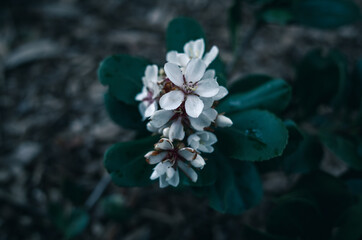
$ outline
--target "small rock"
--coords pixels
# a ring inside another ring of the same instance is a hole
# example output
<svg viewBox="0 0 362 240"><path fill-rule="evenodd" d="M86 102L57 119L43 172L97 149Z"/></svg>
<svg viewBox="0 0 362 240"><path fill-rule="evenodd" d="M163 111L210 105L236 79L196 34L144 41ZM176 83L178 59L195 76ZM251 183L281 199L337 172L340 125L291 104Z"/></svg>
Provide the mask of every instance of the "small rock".
<svg viewBox="0 0 362 240"><path fill-rule="evenodd" d="M22 164L27 164L32 161L35 157L37 157L41 150L41 146L39 143L33 142L24 142L18 146L14 152L12 156L12 158Z"/></svg>

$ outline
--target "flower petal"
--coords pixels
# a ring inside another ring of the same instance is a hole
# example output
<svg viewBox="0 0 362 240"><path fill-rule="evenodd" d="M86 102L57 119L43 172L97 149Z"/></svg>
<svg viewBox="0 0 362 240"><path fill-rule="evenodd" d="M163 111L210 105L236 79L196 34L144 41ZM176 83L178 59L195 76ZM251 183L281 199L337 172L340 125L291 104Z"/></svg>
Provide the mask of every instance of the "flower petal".
<svg viewBox="0 0 362 240"><path fill-rule="evenodd" d="M171 51L167 53L166 58L167 62L168 62L178 65L179 63L177 55L178 55L177 51Z"/></svg>
<svg viewBox="0 0 362 240"><path fill-rule="evenodd" d="M148 96L148 91L146 87L147 86L143 86L142 91L136 95L135 100L137 101L141 101Z"/></svg>
<svg viewBox="0 0 362 240"><path fill-rule="evenodd" d="M171 63L167 63L164 65L164 69L167 76L170 80L172 82L177 86L182 87L183 83L184 83L183 79L183 75L181 69L175 64Z"/></svg>
<svg viewBox="0 0 362 240"><path fill-rule="evenodd" d="M152 115L150 125L155 128L159 128L166 124L174 114L173 111L169 110L158 110Z"/></svg>
<svg viewBox="0 0 362 240"><path fill-rule="evenodd" d="M203 97L212 97L216 95L219 91L219 86L216 80L214 79L204 79L198 82L196 90L194 92L199 95Z"/></svg>
<svg viewBox="0 0 362 240"><path fill-rule="evenodd" d="M200 115L204 107L204 103L203 102L198 96L192 95L188 95L186 99L185 106L186 113L190 116L196 118Z"/></svg>
<svg viewBox="0 0 362 240"><path fill-rule="evenodd" d="M203 128L210 126L211 122L211 120L203 114L202 114L197 118L193 118L189 117L190 123L193 128L198 131L201 131L205 129Z"/></svg>
<svg viewBox="0 0 362 240"><path fill-rule="evenodd" d="M206 117L212 122L216 119L218 113L215 109L211 108L204 110L202 114L202 115Z"/></svg>
<svg viewBox="0 0 362 240"><path fill-rule="evenodd" d="M168 180L166 179L170 185L175 187L178 186L180 178L179 177L179 172L177 168L175 172L176 173L174 173L172 178L168 179Z"/></svg>
<svg viewBox="0 0 362 240"><path fill-rule="evenodd" d="M179 155L185 159L189 161L194 160L197 154L197 153L194 148L186 147L181 149L178 152Z"/></svg>
<svg viewBox="0 0 362 240"><path fill-rule="evenodd" d="M216 119L216 123L215 121L217 127L228 127L232 126L233 123L231 119L225 116L220 114Z"/></svg>
<svg viewBox="0 0 362 240"><path fill-rule="evenodd" d="M206 71L202 78L203 79L210 79L210 78L214 79L215 77L215 70L211 69L210 69Z"/></svg>
<svg viewBox="0 0 362 240"><path fill-rule="evenodd" d="M173 144L172 143L169 139L165 138L161 138L157 144L155 144L155 149L158 150L170 150L174 148Z"/></svg>
<svg viewBox="0 0 362 240"><path fill-rule="evenodd" d="M161 175L159 179L159 186L160 188L164 188L168 186L169 186L169 184L166 179L166 175Z"/></svg>
<svg viewBox="0 0 362 240"><path fill-rule="evenodd" d="M188 63L190 60L189 56L186 54L182 53L177 55L178 61L180 66L185 67L186 67Z"/></svg>
<svg viewBox="0 0 362 240"><path fill-rule="evenodd" d="M158 69L157 65L150 65L146 67L145 74L145 81L148 83L156 83L158 78ZM145 84L146 86L149 84Z"/></svg>
<svg viewBox="0 0 362 240"><path fill-rule="evenodd" d="M156 111L158 107L158 105L156 101L155 101L149 105L145 110L144 114L144 118L151 117Z"/></svg>
<svg viewBox="0 0 362 240"><path fill-rule="evenodd" d="M146 119L145 114L147 108L148 108L147 104L149 103L146 102L141 102L138 106L139 111L142 117L142 120L145 120Z"/></svg>
<svg viewBox="0 0 362 240"><path fill-rule="evenodd" d="M174 139L183 140L185 135L185 133L181 120L181 118L178 118L177 121L174 121L171 126L169 132L169 137L171 141Z"/></svg>
<svg viewBox="0 0 362 240"><path fill-rule="evenodd" d="M203 101L204 105L204 109L206 109L211 108L214 102L214 99L212 98L207 98L201 97L199 98Z"/></svg>
<svg viewBox="0 0 362 240"><path fill-rule="evenodd" d="M201 168L201 170L204 166L206 164L204 159L203 159L198 153L196 157L192 162L191 160L191 165L195 167L196 168Z"/></svg>
<svg viewBox="0 0 362 240"><path fill-rule="evenodd" d="M196 172L189 166L183 162L182 161L178 161L178 167L180 167L180 169L184 172L186 176L192 180L194 182L196 182L198 177Z"/></svg>
<svg viewBox="0 0 362 240"><path fill-rule="evenodd" d="M219 90L217 94L212 98L216 101L217 101L223 98L228 94L228 90L224 87L223 86L219 86Z"/></svg>
<svg viewBox="0 0 362 240"><path fill-rule="evenodd" d="M191 135L190 135L187 140L188 145L195 149L198 149L200 145L200 141L201 139L196 133Z"/></svg>
<svg viewBox="0 0 362 240"><path fill-rule="evenodd" d="M203 62L203 61L197 58L193 58L195 59L191 59L187 65L185 71L185 75L186 81L190 84L196 83L197 82L201 79L204 74L206 69L206 65Z"/></svg>
<svg viewBox="0 0 362 240"><path fill-rule="evenodd" d="M212 61L217 57L219 51L217 47L215 46L213 46L209 52L205 54L204 58L203 59L203 60L207 67L208 66L209 66Z"/></svg>
<svg viewBox="0 0 362 240"><path fill-rule="evenodd" d="M149 164L153 165L154 164L158 163L163 160L164 160L167 155L167 152L165 151L159 152L155 151L154 150L153 154L152 154L147 157L146 157ZM156 154L154 153L156 152Z"/></svg>
<svg viewBox="0 0 362 240"><path fill-rule="evenodd" d="M173 110L180 106L181 104L184 100L184 93L181 91L177 90L166 93L162 96L159 102L161 108L168 110Z"/></svg>
<svg viewBox="0 0 362 240"><path fill-rule="evenodd" d="M194 42L193 47L194 57L196 57L201 58L203 55L205 50L205 46L204 41L203 39L199 39L195 41Z"/></svg>

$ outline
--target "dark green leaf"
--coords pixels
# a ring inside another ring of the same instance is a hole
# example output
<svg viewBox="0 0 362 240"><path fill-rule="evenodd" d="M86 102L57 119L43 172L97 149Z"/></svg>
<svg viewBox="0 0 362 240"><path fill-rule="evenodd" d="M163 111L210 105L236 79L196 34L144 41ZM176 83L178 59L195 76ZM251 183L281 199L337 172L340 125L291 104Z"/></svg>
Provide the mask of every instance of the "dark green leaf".
<svg viewBox="0 0 362 240"><path fill-rule="evenodd" d="M326 146L327 147L342 160L346 162L350 167L355 169L358 170L362 170L362 156L358 151L358 143L356 143L343 137L333 134L327 133L325 133L321 135L321 140Z"/></svg>
<svg viewBox="0 0 362 240"><path fill-rule="evenodd" d="M181 17L174 19L169 23L166 34L167 50L168 51L174 50L179 52L183 52L184 44L192 40L195 40L201 38L205 39L205 35L202 28L198 22L190 18Z"/></svg>
<svg viewBox="0 0 362 240"><path fill-rule="evenodd" d="M283 236L303 239L314 240L328 239L329 231L328 227L325 222L317 204L312 195L304 191L295 191L286 195L285 195L278 201L276 206L268 217L267 224L267 228L270 233Z"/></svg>
<svg viewBox="0 0 362 240"><path fill-rule="evenodd" d="M145 128L145 123L142 122L142 118L139 112L137 107L133 105L129 105L121 101L114 97L109 93L106 93L104 96L105 106L108 113L111 119L116 123L124 128L137 129Z"/></svg>
<svg viewBox="0 0 362 240"><path fill-rule="evenodd" d="M293 7L293 12L295 16L296 21L301 24L308 26L317 28L326 29L336 28L345 25L353 23L360 18L360 11L358 5L352 1L348 0L297 0Z"/></svg>
<svg viewBox="0 0 362 240"><path fill-rule="evenodd" d="M113 182L119 186L127 187L138 186L143 186L151 184L150 176L151 176L153 166L149 165L145 160L144 155L149 151L153 150L153 145L158 141L158 137L156 136L128 142L124 142L118 143L110 147L107 151L104 158L104 164L108 172L111 174Z"/></svg>
<svg viewBox="0 0 362 240"><path fill-rule="evenodd" d="M232 46L234 50L236 47L237 41L238 29L241 23L242 19L241 15L242 7L242 0L234 0L231 6L228 11L228 22L231 40Z"/></svg>
<svg viewBox="0 0 362 240"><path fill-rule="evenodd" d="M228 89L229 90L229 94L240 93L251 91L273 80L274 78L270 76L261 74L251 74L233 82Z"/></svg>
<svg viewBox="0 0 362 240"><path fill-rule="evenodd" d="M290 85L283 80L279 79L275 79L246 92L237 93L230 95L222 101L218 107L218 111L221 112L232 113L242 111L249 109L257 108L264 109L274 112L280 112L286 108L291 98L291 89Z"/></svg>
<svg viewBox="0 0 362 240"><path fill-rule="evenodd" d="M216 155L218 159L218 177L216 182L213 186L208 188L208 197L210 206L217 211L235 215L240 214L251 207L257 204L261 200L262 194L262 188L261 181L255 167L252 163L244 162L228 159L220 153Z"/></svg>
<svg viewBox="0 0 362 240"><path fill-rule="evenodd" d="M346 183L351 193L356 194L358 194L362 196L362 178L358 178L356 179L350 179L346 180Z"/></svg>
<svg viewBox="0 0 362 240"><path fill-rule="evenodd" d="M271 23L279 24L284 25L292 21L293 19L293 14L289 9L285 8L270 8L268 9L267 9L261 13L260 18L266 22Z"/></svg>
<svg viewBox="0 0 362 240"><path fill-rule="evenodd" d="M314 113L320 104L331 104L333 99L335 103L340 103L342 100L346 85L345 83L347 78L344 59L341 54L335 51L332 51L327 54L320 49L318 49L308 53L301 62L298 67L297 71L296 88L295 86L296 95L304 109L303 110L306 115Z"/></svg>
<svg viewBox="0 0 362 240"><path fill-rule="evenodd" d="M75 205L79 206L84 204L89 194L85 189L84 186L83 186L76 181L71 180L67 178L62 181L62 185L61 188L63 197L64 197L69 200Z"/></svg>
<svg viewBox="0 0 362 240"><path fill-rule="evenodd" d="M135 97L141 90L143 85L142 82L142 78L144 75L145 69L149 62L143 59L129 56L130 55L114 55L109 57L102 61L99 67L98 72L98 77L101 83L109 86L109 92L115 97L119 100L127 104L136 104Z"/></svg>
<svg viewBox="0 0 362 240"><path fill-rule="evenodd" d="M101 204L105 216L113 220L121 222L125 220L129 217L131 213L130 209L126 207L125 202L125 201L122 195L118 194L114 194L105 197L102 199Z"/></svg>
<svg viewBox="0 0 362 240"><path fill-rule="evenodd" d="M342 215L338 221L339 228L336 232L335 237L334 235L333 240L360 240L362 237L362 202L359 202L361 203L352 206L345 211Z"/></svg>
<svg viewBox="0 0 362 240"><path fill-rule="evenodd" d="M259 110L250 110L234 114L229 116L233 122L233 127L218 130L219 140L219 145L231 156L240 160L257 161L267 160L281 155L288 141L288 132L282 121L273 114L267 111Z"/></svg>

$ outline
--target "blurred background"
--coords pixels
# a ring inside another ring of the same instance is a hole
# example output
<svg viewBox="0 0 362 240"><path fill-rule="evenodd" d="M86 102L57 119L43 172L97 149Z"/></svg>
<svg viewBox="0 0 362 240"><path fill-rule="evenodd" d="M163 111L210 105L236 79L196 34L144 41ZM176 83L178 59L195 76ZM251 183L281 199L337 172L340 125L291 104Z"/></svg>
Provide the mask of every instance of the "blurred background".
<svg viewBox="0 0 362 240"><path fill-rule="evenodd" d="M144 57L161 66L165 61L165 33L168 22L179 15L195 18L203 26L210 45L219 46L221 58L227 63L233 62L233 49L230 38L228 16L232 1L202 0L137 1L117 0L65 0L43 1L14 0L0 2L0 226L0 240L49 239L61 239L74 236L78 239L241 239L241 225L246 223L258 228L263 228L265 217L270 208L272 197L288 190L296 177L275 170L263 175L265 197L259 205L240 216L223 215L209 208L206 200L195 197L189 192L181 192L171 189L159 189L157 185L145 188L120 188L109 182L102 161L105 150L114 142L131 140L136 133L113 124L107 115L103 103L103 96L106 90L97 80L97 69L100 61L111 54L122 53ZM229 81L253 73L260 73L282 78L292 82L295 75L295 67L305 54L312 49L319 47L323 49L336 48L344 55L349 63L353 63L362 56L362 23L357 23L332 30L321 30L292 25L268 24L256 32L244 48L230 73ZM254 5L245 4L241 10L242 18L239 35L242 40L255 24ZM345 163L327 153L322 162L322 168L337 176L347 169ZM106 190L100 197L90 197L97 185ZM289 111L289 116L293 116L293 111ZM360 0L356 3L362 5Z"/></svg>

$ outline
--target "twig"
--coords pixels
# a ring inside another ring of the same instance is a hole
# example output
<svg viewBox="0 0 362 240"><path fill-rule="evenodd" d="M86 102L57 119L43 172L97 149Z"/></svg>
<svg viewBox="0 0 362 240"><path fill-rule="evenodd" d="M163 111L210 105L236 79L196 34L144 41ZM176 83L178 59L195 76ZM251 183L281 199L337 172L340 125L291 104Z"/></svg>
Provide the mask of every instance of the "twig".
<svg viewBox="0 0 362 240"><path fill-rule="evenodd" d="M252 39L260 28L263 26L262 22L258 21L256 21L245 35L245 36L237 46L235 52L233 59L227 69L227 71L229 75L234 71L236 64L240 58L241 58L245 51L245 50L249 45Z"/></svg>
<svg viewBox="0 0 362 240"><path fill-rule="evenodd" d="M102 195L104 191L111 181L111 176L108 174L102 177L102 178L98 183L96 187L95 187L93 191L90 195L85 203L85 205L86 209L90 210L95 204Z"/></svg>

